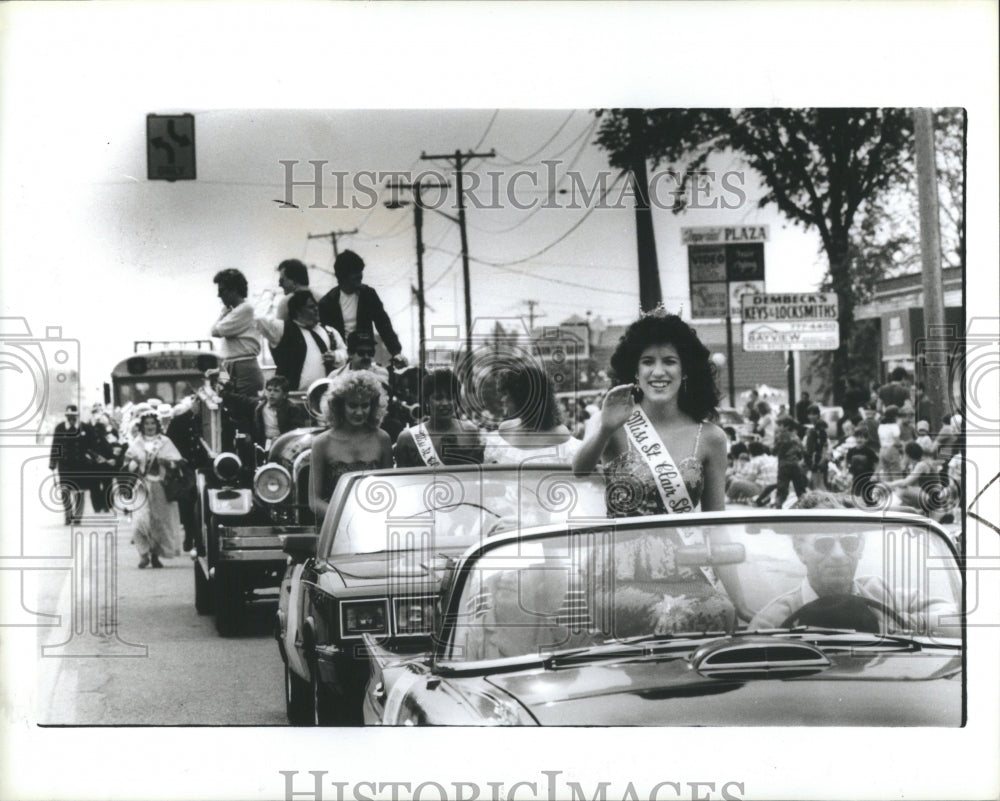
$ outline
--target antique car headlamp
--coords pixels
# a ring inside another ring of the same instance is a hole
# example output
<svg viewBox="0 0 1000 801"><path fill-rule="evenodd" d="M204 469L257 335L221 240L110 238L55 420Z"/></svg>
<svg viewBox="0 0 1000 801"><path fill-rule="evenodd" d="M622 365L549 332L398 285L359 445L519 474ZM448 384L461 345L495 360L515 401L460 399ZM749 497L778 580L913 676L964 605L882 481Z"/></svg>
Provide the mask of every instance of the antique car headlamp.
<svg viewBox="0 0 1000 801"><path fill-rule="evenodd" d="M432 630L436 600L435 597L412 597L393 599L395 627L396 635L414 635L429 634Z"/></svg>
<svg viewBox="0 0 1000 801"><path fill-rule="evenodd" d="M263 465L254 473L253 488L256 496L267 503L280 503L287 498L291 490L292 482L290 472L280 465L271 463Z"/></svg>
<svg viewBox="0 0 1000 801"><path fill-rule="evenodd" d="M341 602L341 632L344 637L359 637L363 634L388 634L388 602L384 599L377 600L349 601Z"/></svg>
<svg viewBox="0 0 1000 801"><path fill-rule="evenodd" d="M216 476L223 482L232 482L236 480L242 467L242 463L238 456L232 453L225 452L216 456L213 462L213 469Z"/></svg>

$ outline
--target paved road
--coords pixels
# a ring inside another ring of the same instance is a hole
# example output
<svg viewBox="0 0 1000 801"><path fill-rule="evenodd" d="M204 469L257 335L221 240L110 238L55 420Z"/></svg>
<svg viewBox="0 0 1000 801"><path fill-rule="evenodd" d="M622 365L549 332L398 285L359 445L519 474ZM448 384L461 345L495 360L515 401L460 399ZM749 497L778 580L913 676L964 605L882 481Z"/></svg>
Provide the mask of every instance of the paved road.
<svg viewBox="0 0 1000 801"><path fill-rule="evenodd" d="M275 605L263 604L253 609L238 637L222 638L216 634L213 617L198 616L193 605L193 562L185 556L165 561L164 569L138 569L129 520L90 517L72 531L61 525L61 514L40 510L29 515L33 553L48 555L48 563L60 568L33 571L25 583L23 598L35 614L59 616L39 619L54 625L38 629L38 723L60 725L285 725L281 661L271 632Z"/></svg>

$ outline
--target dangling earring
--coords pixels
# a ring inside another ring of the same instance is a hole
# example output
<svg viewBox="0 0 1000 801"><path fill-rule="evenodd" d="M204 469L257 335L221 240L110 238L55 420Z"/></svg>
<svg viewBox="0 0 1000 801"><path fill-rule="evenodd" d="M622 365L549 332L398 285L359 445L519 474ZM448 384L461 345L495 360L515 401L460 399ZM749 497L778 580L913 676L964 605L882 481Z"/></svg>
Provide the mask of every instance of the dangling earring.
<svg viewBox="0 0 1000 801"><path fill-rule="evenodd" d="M687 377L685 374L682 378L682 388L681 386L682 391L686 393L687 391Z"/></svg>

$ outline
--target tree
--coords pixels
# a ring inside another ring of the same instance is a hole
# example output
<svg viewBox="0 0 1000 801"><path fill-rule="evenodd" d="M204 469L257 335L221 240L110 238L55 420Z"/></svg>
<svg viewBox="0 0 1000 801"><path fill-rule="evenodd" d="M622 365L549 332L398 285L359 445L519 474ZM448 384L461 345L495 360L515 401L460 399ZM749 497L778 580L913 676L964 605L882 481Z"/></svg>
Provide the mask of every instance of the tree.
<svg viewBox="0 0 1000 801"><path fill-rule="evenodd" d="M852 256L852 236L864 212L888 198L892 189L904 185L912 169L912 119L908 109L656 109L636 114L634 110L617 109L597 112L603 118L596 143L608 152L612 166L624 168L638 141L644 142L646 156L656 164L682 165L682 189L703 170L712 153L736 153L761 176L765 189L759 206L775 205L792 223L817 230L828 261L828 287L838 295L840 308L840 347L832 353L832 379L837 402L849 371L857 273ZM674 205L675 214L684 208L683 201Z"/></svg>
<svg viewBox="0 0 1000 801"><path fill-rule="evenodd" d="M853 293L857 304L871 301L878 280L921 271L922 264L919 225L920 214L916 181L915 159L910 158L900 184L888 190L878 202L862 204L852 232L850 253ZM959 108L946 108L935 111L935 138L940 205L941 265L947 269L964 266L964 185L965 111ZM870 357L878 351L879 329L874 320L862 320L852 327L847 351L852 354L848 376L864 386L881 377L878 360ZM832 356L827 350L811 353L805 364L804 374L822 378L819 384L830 390L826 383L831 373ZM831 290L828 281L820 288Z"/></svg>

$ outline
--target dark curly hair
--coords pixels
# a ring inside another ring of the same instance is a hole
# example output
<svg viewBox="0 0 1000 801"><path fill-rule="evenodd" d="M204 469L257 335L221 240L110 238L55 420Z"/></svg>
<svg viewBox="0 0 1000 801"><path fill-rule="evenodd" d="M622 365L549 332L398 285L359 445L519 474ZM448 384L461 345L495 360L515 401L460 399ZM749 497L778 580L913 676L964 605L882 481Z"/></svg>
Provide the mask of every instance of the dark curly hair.
<svg viewBox="0 0 1000 801"><path fill-rule="evenodd" d="M536 431L545 431L553 429L562 423L560 407L556 400L552 383L543 370L531 365L524 365L516 369L502 372L499 379L499 388L501 392L509 395L525 428Z"/></svg>
<svg viewBox="0 0 1000 801"><path fill-rule="evenodd" d="M715 382L715 368L710 359L710 352L700 340L694 330L677 315L668 314L660 316L646 315L630 325L621 339L610 361L615 383L631 383L637 373L639 360L643 351L649 346L671 344L677 349L686 381L678 396L678 405L681 411L698 421L716 419L718 415L719 392Z"/></svg>

